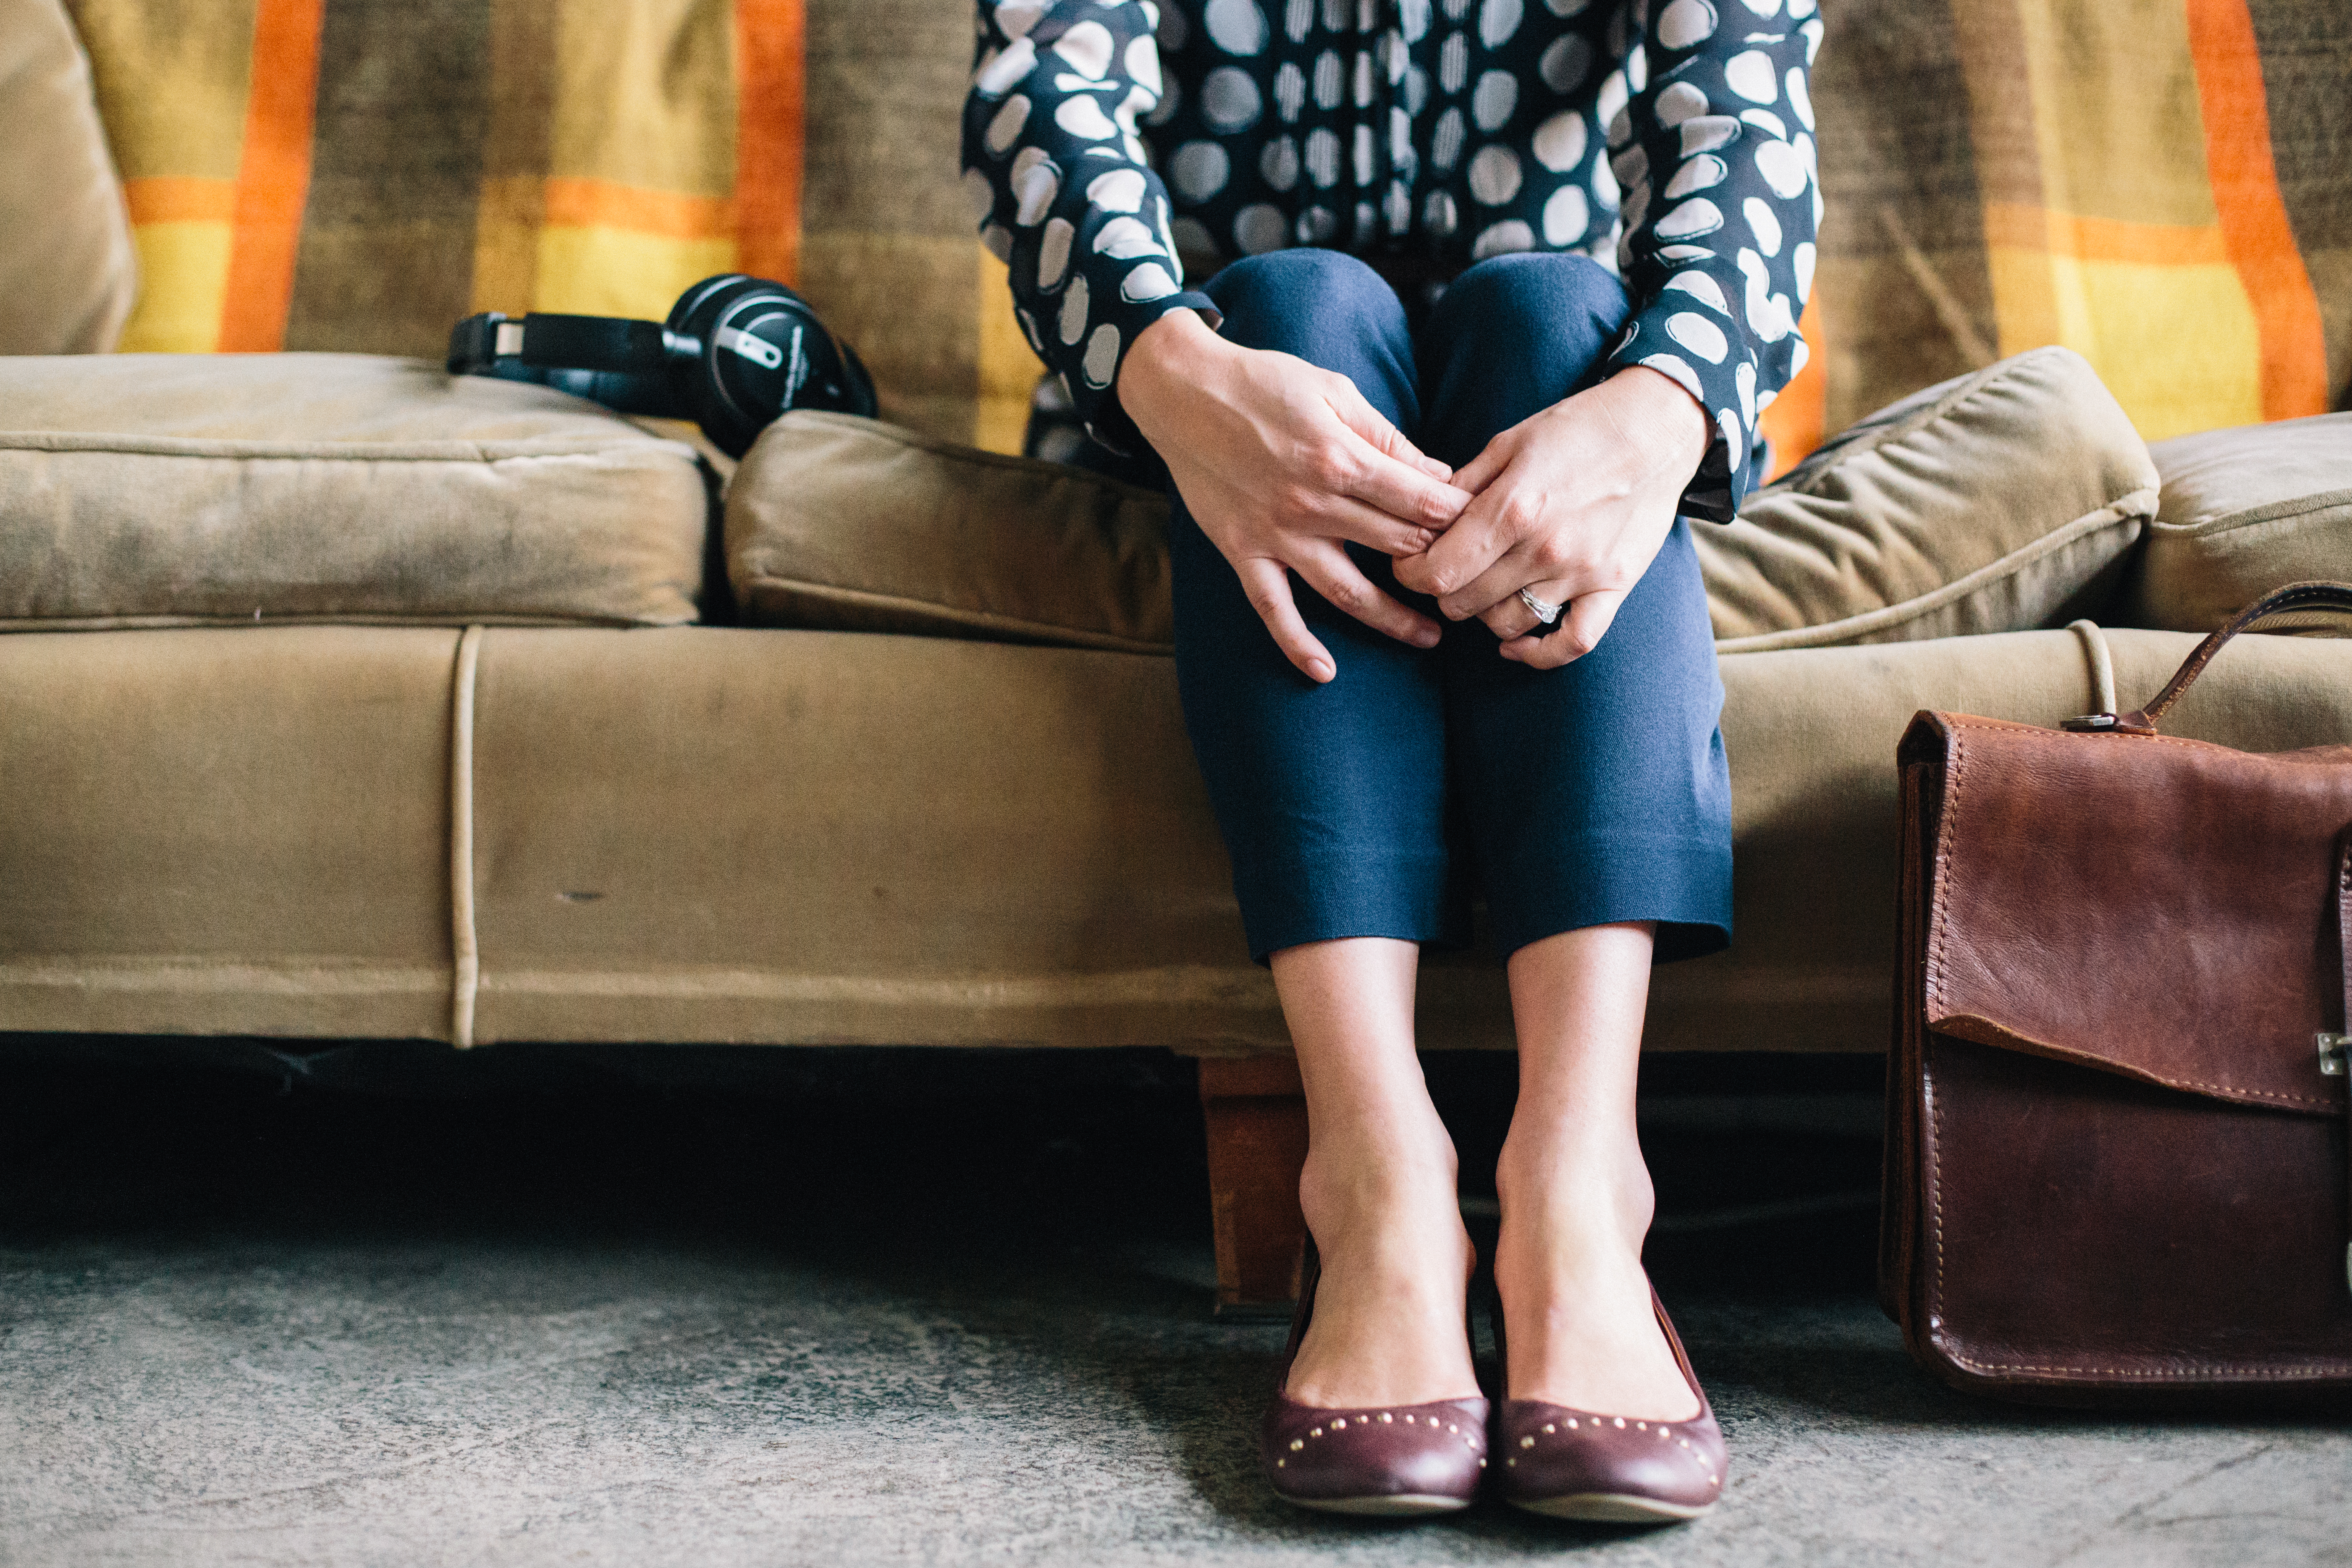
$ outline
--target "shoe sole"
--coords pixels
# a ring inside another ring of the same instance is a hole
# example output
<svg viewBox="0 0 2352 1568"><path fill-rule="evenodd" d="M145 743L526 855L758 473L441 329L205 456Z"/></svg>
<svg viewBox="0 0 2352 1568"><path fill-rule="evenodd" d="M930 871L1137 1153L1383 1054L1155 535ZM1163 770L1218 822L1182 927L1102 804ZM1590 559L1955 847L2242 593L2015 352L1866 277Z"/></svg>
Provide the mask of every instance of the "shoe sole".
<svg viewBox="0 0 2352 1568"><path fill-rule="evenodd" d="M1435 1494L1396 1494L1349 1498L1312 1499L1279 1494L1295 1505L1319 1511L1361 1517L1420 1517L1460 1511L1469 1506L1468 1500Z"/></svg>
<svg viewBox="0 0 2352 1568"><path fill-rule="evenodd" d="M1511 1500L1516 1507L1546 1517L1591 1522L1625 1523L1663 1523L1689 1521L1710 1511L1713 1503L1692 1506L1675 1504L1629 1494L1586 1493L1536 1500Z"/></svg>

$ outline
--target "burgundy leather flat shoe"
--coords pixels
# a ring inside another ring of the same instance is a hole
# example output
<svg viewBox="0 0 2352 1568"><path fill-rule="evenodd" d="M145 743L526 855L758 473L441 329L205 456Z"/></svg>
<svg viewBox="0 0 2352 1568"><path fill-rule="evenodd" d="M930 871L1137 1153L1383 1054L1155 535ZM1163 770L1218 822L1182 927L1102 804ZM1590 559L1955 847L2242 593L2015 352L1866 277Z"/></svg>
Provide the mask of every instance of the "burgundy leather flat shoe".
<svg viewBox="0 0 2352 1568"><path fill-rule="evenodd" d="M1338 1513L1397 1517L1455 1512L1474 1500L1486 1466L1490 1403L1482 1396L1388 1408L1329 1409L1304 1405L1286 1396L1288 1375L1312 1315L1320 1260L1308 1241L1300 1292L1275 1394L1261 1429L1261 1461L1276 1493L1300 1506Z"/></svg>
<svg viewBox="0 0 2352 1568"><path fill-rule="evenodd" d="M1658 1323L1700 1407L1695 1418L1670 1422L1601 1415L1534 1400L1505 1398L1499 1405L1494 1445L1504 1459L1495 1479L1501 1497L1519 1508L1556 1518L1620 1523L1663 1523L1692 1520L1710 1510L1721 1495L1728 1458L1725 1438L1664 1308L1652 1290Z"/></svg>

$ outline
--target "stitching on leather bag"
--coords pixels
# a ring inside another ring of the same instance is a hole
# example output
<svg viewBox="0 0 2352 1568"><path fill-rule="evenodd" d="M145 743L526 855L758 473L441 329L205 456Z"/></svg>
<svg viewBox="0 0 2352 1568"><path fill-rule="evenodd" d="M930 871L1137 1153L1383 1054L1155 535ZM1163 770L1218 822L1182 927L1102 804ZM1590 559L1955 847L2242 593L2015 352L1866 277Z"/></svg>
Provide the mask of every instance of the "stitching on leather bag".
<svg viewBox="0 0 2352 1568"><path fill-rule="evenodd" d="M1939 995L1945 974L1945 947L1948 926L1948 902L1942 896L1964 781L1967 726L1953 725L1953 758L1947 771L1946 799L1938 836L1930 895L1935 913L1935 933L1929 951L1928 973L1930 997Z"/></svg>
<svg viewBox="0 0 2352 1568"><path fill-rule="evenodd" d="M2158 1080L2170 1087L2209 1089L2291 1103L2333 1107L2336 1102L2332 1098L2283 1094L2225 1082L2212 1083L2168 1078Z"/></svg>
<svg viewBox="0 0 2352 1568"><path fill-rule="evenodd" d="M1945 885L1950 844L1959 809L1965 770L1965 726L1954 725L1952 763L1947 768L1944 805L1929 896L1935 910L1935 932L1928 957L1929 995L1941 986L1945 939L1948 927L1948 902L1940 896ZM1921 1091L1927 1103L1933 1142L1927 1171L1937 1264L1929 1330L1940 1340L1939 1325L1943 1319L1945 1253L1941 1207L1940 1157L1942 1143L1940 1102L1934 1092L1927 1060L1930 1043L1924 1016L1927 996L1923 996L1920 1051Z"/></svg>
<svg viewBox="0 0 2352 1568"><path fill-rule="evenodd" d="M1954 1352L1953 1359L1972 1369L1986 1372L2060 1373L2084 1373L2127 1377L2143 1381L2180 1380L2226 1373L2268 1381L2294 1381L2311 1377L2338 1374L2352 1370L2352 1362L2309 1363L2305 1368L2292 1371L2246 1364L2195 1363L2180 1370L2158 1370L2063 1364L2000 1363L1975 1361Z"/></svg>
<svg viewBox="0 0 2352 1568"><path fill-rule="evenodd" d="M1940 1100L1935 1095L1926 1064L1926 1054L1929 1042L1922 1038L1922 1094L1927 1100L1934 1142L1934 1152L1928 1165L1929 1205L1933 1217L1937 1267L1929 1328L1940 1342L1946 1337L1941 1331L1945 1286L1945 1253L1941 1207L1940 1153L1942 1142ZM1967 1359L1946 1344L1946 1352L1965 1364Z"/></svg>

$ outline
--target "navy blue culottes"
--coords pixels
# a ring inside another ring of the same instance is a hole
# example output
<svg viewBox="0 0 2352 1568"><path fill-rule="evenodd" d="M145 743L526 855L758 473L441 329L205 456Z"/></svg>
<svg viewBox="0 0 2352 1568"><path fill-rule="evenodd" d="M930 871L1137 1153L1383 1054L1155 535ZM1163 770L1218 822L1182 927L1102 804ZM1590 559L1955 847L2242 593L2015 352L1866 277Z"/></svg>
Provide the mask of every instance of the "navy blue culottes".
<svg viewBox="0 0 2352 1568"><path fill-rule="evenodd" d="M1717 720L1722 701L1706 602L1686 520L1680 520L1595 651L1558 670L1535 670L1499 657L1497 639L1480 622L1445 623L1431 600L1397 586L1388 556L1348 547L1370 579L1445 626L1438 647L1421 650L1362 626L1292 577L1303 617L1334 656L1337 679L1321 686L1295 670L1247 602L1235 574L1177 500L1171 519L1177 661L1185 718L1234 865L1237 894L1255 959L1305 942L1370 935L1456 946L1471 940L1473 894L1484 894L1493 941L1504 954L1552 933L1608 922L1657 921L1660 961L1717 951L1729 941L1731 879L1729 786ZM1249 258L1224 268L1207 285L1233 342L1288 353L1349 377L1370 403L1430 455L1460 468L1496 434L1596 380L1630 305L1618 279L1582 256L1525 253L1481 261L1453 281L1416 333L1393 289L1364 263L1334 250L1300 247Z"/></svg>

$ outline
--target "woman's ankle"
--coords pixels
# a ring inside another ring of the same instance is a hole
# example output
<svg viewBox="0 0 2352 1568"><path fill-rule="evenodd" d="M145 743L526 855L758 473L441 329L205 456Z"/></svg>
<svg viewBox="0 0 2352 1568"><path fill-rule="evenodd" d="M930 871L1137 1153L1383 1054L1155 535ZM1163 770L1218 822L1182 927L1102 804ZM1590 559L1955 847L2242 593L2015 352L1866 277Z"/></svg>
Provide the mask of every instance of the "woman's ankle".
<svg viewBox="0 0 2352 1568"><path fill-rule="evenodd" d="M1507 1139L1496 1169L1497 1194L1505 1234L1531 1228L1585 1247L1611 1243L1638 1257L1654 1214L1654 1188L1636 1139L1629 1129L1622 1137L1589 1138L1580 1141Z"/></svg>
<svg viewBox="0 0 2352 1568"><path fill-rule="evenodd" d="M1388 1137L1368 1146L1318 1136L1301 1177L1301 1207L1320 1252L1323 1273L1310 1327L1286 1388L1289 1397L1311 1405L1338 1408L1412 1404L1472 1395L1477 1387L1462 1324L1466 1284L1475 1254L1459 1213L1454 1151L1441 1131L1436 1140Z"/></svg>
<svg viewBox="0 0 2352 1568"><path fill-rule="evenodd" d="M1432 1245L1457 1245L1466 1255L1470 1245L1459 1214L1457 1169L1450 1143L1415 1157L1324 1149L1310 1151L1300 1178L1301 1210L1310 1232L1328 1261L1336 1252L1362 1248L1380 1255L1395 1254L1423 1258Z"/></svg>

